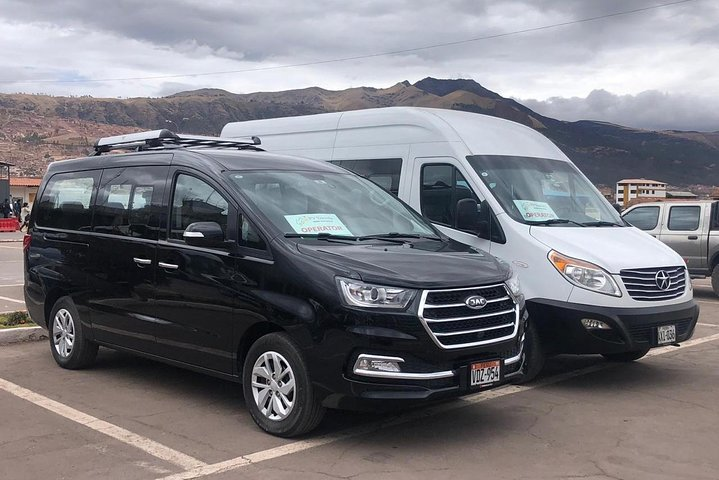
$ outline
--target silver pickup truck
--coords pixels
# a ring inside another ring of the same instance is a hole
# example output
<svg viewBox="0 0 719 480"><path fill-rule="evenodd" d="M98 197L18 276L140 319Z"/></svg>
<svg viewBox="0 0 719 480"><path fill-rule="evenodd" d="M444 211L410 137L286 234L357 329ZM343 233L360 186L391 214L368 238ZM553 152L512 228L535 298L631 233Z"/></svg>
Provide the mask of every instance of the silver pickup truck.
<svg viewBox="0 0 719 480"><path fill-rule="evenodd" d="M685 261L691 277L698 278L711 276L713 291L719 296L719 201L672 201L663 202L642 203L631 207L622 213L624 220L655 237L669 246L681 255Z"/></svg>

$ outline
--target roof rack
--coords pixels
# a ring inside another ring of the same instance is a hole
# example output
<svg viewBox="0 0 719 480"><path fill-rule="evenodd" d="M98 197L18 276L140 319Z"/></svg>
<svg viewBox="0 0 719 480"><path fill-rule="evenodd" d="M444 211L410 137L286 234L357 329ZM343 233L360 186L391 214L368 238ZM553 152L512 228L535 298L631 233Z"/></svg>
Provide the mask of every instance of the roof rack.
<svg viewBox="0 0 719 480"><path fill-rule="evenodd" d="M264 151L256 146L262 144L259 138L255 136L251 137L251 142L217 137L179 134L163 129L102 138L97 140L94 146L94 157L115 150L129 150L133 149L137 151L154 150L183 147L190 148L223 148L250 149L260 151Z"/></svg>

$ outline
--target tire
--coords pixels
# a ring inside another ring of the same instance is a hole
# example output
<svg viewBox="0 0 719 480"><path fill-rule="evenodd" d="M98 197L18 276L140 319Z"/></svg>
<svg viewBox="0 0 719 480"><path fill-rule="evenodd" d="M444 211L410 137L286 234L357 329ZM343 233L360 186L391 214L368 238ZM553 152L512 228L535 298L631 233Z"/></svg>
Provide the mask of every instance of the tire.
<svg viewBox="0 0 719 480"><path fill-rule="evenodd" d="M90 366L94 361L98 352L98 345L86 339L77 309L69 297L62 297L54 305L48 320L49 340L52 355L58 365L63 368L70 369L81 369Z"/></svg>
<svg viewBox="0 0 719 480"><path fill-rule="evenodd" d="M546 352L535 326L533 324L530 319L525 335L525 358L522 373L514 383L519 384L527 383L536 378L543 368L546 360Z"/></svg>
<svg viewBox="0 0 719 480"><path fill-rule="evenodd" d="M272 333L259 338L250 348L243 366L243 392L247 407L255 423L266 432L281 437L291 437L300 435L313 429L320 423L325 411L315 395L309 375L306 363L299 349L287 335L282 333ZM292 387L287 386L294 379ZM278 379L281 371L284 375Z"/></svg>
<svg viewBox="0 0 719 480"><path fill-rule="evenodd" d="M616 362L631 362L640 359L648 353L649 349L644 349L640 350L610 354L602 354L603 357L609 361Z"/></svg>
<svg viewBox="0 0 719 480"><path fill-rule="evenodd" d="M711 282L712 288L715 294L715 295L719 296L719 265L716 265L713 269L711 275Z"/></svg>

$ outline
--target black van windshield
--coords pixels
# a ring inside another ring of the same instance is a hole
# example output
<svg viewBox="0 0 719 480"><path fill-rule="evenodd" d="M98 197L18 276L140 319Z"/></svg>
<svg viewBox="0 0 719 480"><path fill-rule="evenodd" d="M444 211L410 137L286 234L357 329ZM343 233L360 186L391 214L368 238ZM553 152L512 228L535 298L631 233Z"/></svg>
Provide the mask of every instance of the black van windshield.
<svg viewBox="0 0 719 480"><path fill-rule="evenodd" d="M288 236L326 236L356 238L376 236L397 237L437 237L436 232L423 218L407 207L395 197L370 181L352 174L303 171L253 171L249 172L233 172L229 174L231 179L263 215Z"/></svg>
<svg viewBox="0 0 719 480"><path fill-rule="evenodd" d="M624 226L624 223L616 210L596 190L574 165L569 162L551 159L493 155L476 155L467 157L469 162L487 188L512 218L523 223L536 225L580 227L594 226L601 227Z"/></svg>

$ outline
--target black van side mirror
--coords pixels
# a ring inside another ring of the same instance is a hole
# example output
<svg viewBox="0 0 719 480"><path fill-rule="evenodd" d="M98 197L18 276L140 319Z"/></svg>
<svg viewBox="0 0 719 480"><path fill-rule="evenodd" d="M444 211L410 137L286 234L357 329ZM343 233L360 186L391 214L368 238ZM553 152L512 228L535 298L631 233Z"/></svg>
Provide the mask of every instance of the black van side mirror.
<svg viewBox="0 0 719 480"><path fill-rule="evenodd" d="M197 222L189 224L183 233L183 239L188 245L204 247L217 247L224 246L224 233L220 225L215 222Z"/></svg>
<svg viewBox="0 0 719 480"><path fill-rule="evenodd" d="M478 209L478 202L472 198L465 198L458 201L456 207L456 225L458 229L465 230L476 231L478 227L479 216Z"/></svg>

